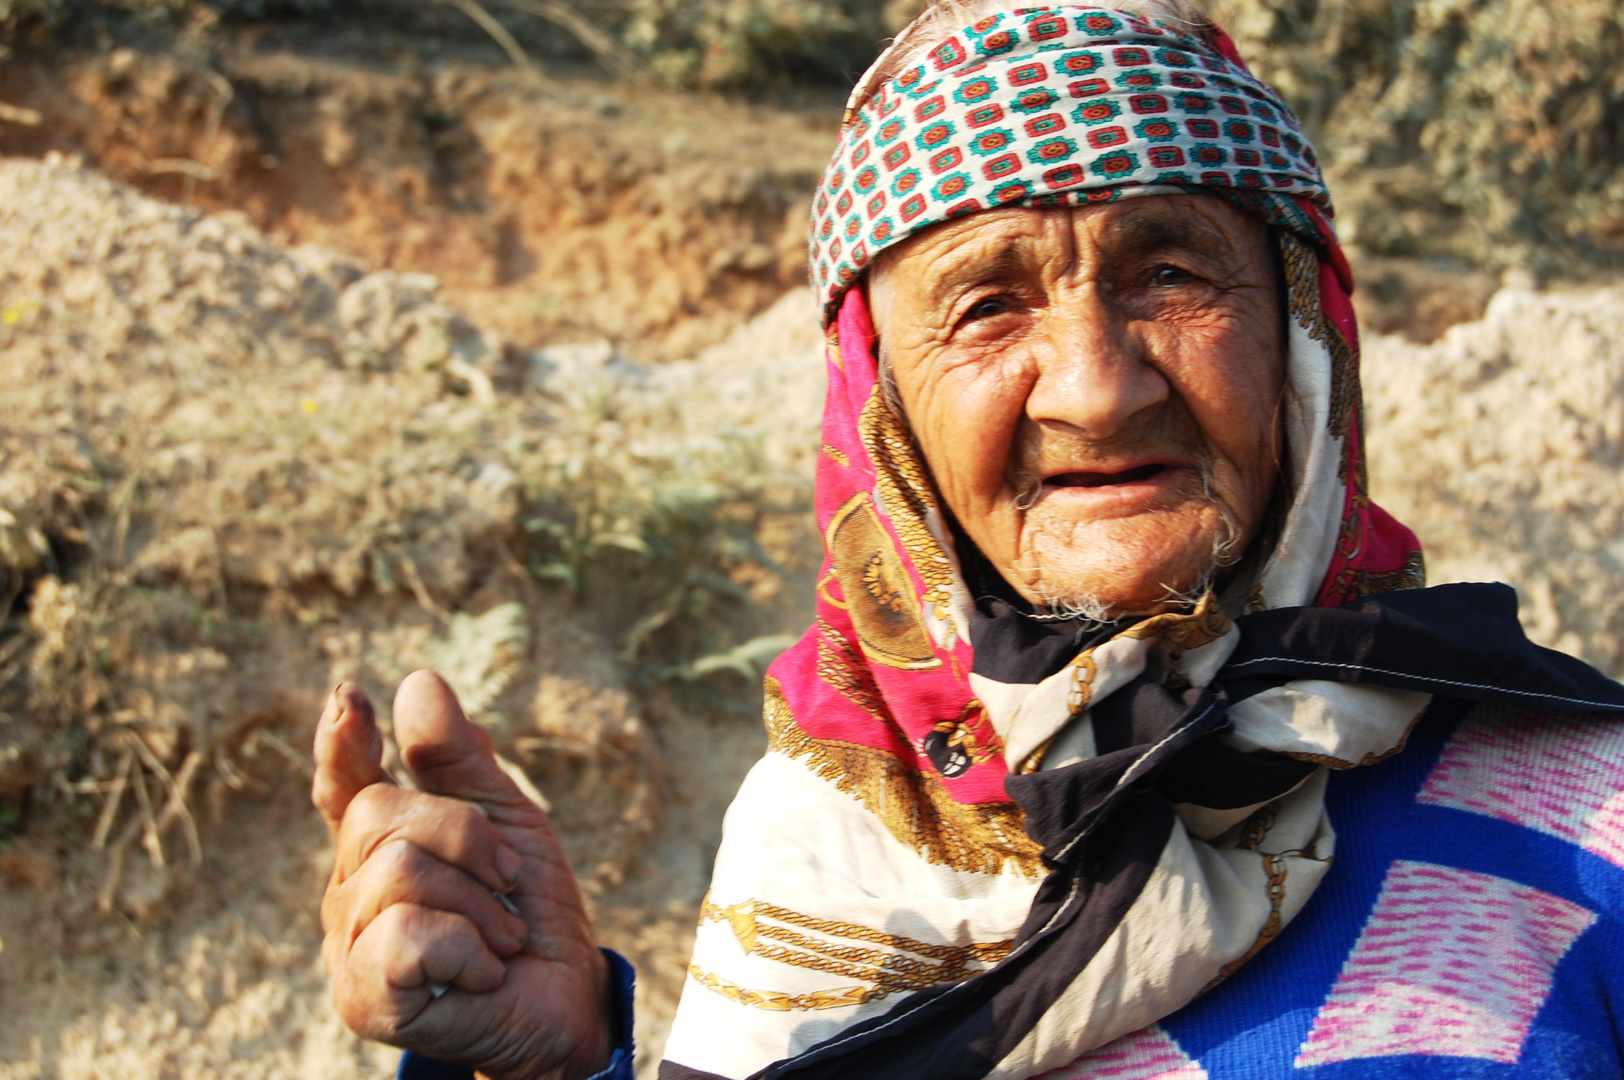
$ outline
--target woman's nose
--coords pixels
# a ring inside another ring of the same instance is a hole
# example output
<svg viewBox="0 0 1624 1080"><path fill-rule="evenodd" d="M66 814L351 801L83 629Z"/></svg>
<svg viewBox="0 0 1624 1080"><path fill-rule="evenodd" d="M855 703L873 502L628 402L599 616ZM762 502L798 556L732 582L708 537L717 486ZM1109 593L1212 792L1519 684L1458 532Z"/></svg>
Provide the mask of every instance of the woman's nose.
<svg viewBox="0 0 1624 1080"><path fill-rule="evenodd" d="M1037 350L1039 370L1027 402L1027 417L1041 425L1064 424L1090 440L1104 440L1120 433L1131 420L1167 401L1171 391L1168 382L1146 354L1145 344L1111 303L1109 294L1094 284L1057 299L1047 310Z"/></svg>

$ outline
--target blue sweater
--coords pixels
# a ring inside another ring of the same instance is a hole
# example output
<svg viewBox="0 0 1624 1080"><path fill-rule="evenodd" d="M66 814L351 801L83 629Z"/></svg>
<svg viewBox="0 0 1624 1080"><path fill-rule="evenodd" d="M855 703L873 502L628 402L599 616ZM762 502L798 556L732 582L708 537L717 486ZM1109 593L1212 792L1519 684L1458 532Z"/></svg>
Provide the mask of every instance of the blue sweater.
<svg viewBox="0 0 1624 1080"><path fill-rule="evenodd" d="M1164 1035L1194 1067L1169 1079L1429 1080L1539 1078L1543 1080L1617 1080L1624 1075L1624 725L1578 719L1535 728L1470 719L1464 723L1423 725L1405 752L1383 764L1333 775L1326 805L1338 832L1335 867L1298 918L1227 982L1161 1023Z"/></svg>
<svg viewBox="0 0 1624 1080"><path fill-rule="evenodd" d="M1523 1080L1617 1080L1624 1075L1624 724L1578 718L1496 721L1492 710L1479 710L1464 722L1429 722L1416 731L1407 750L1386 763L1333 775L1327 805L1339 833L1335 867L1299 917L1231 979L1157 1025L1050 1074L1050 1080ZM631 1080L630 966L613 956L626 1002L620 1049L602 1080ZM466 1080L468 1073L407 1056L400 1072L403 1080Z"/></svg>

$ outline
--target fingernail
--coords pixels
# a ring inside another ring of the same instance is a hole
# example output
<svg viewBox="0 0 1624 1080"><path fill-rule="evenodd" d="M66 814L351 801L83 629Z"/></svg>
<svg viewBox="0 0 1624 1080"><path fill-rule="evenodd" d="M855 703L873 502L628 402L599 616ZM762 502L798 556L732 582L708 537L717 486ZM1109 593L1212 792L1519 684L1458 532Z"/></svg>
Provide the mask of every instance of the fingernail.
<svg viewBox="0 0 1624 1080"><path fill-rule="evenodd" d="M508 924L508 930L517 944L516 949L521 949L527 944L530 931L529 925L520 918L510 918Z"/></svg>
<svg viewBox="0 0 1624 1080"><path fill-rule="evenodd" d="M514 850L506 846L500 846L496 854L495 861L497 870L503 882L511 885L517 882L522 865L520 857Z"/></svg>

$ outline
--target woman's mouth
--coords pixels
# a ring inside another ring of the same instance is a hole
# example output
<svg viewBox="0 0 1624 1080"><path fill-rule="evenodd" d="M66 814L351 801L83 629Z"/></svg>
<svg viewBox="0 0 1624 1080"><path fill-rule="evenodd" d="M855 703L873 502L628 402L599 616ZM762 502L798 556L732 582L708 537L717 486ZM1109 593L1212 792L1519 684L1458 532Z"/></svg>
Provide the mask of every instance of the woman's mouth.
<svg viewBox="0 0 1624 1080"><path fill-rule="evenodd" d="M1192 490L1198 491L1200 468L1177 463L1153 462L1116 469L1076 470L1054 473L1046 477L1023 508L1029 512L1036 511L1041 504L1053 501L1052 509L1068 514L1080 514L1086 517L1115 517L1165 509L1189 496Z"/></svg>
<svg viewBox="0 0 1624 1080"><path fill-rule="evenodd" d="M1076 488L1096 488L1129 485L1154 480L1170 470L1170 466L1158 463L1138 466L1115 472L1095 471L1081 471L1058 474L1045 479L1046 485L1057 487Z"/></svg>

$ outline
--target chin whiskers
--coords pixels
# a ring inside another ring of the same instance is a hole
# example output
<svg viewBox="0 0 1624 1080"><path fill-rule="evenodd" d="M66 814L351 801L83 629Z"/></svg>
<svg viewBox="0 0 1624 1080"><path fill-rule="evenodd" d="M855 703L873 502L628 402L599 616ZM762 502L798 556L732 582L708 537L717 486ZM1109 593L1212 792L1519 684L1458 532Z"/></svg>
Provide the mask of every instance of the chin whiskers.
<svg viewBox="0 0 1624 1080"><path fill-rule="evenodd" d="M1194 609L1213 588L1223 571L1236 564L1244 554L1241 545L1241 528L1234 512L1225 502L1214 494L1210 470L1202 469L1203 497L1218 511L1220 518L1208 565L1188 588L1180 589L1168 583L1161 583L1164 594L1160 602L1185 609Z"/></svg>
<svg viewBox="0 0 1624 1080"><path fill-rule="evenodd" d="M1082 596L1044 596L1042 601L1043 613L1037 618L1055 621L1078 621L1085 632L1096 630L1116 622L1119 617L1113 608L1094 597Z"/></svg>
<svg viewBox="0 0 1624 1080"><path fill-rule="evenodd" d="M1085 573L1068 566L1068 545L1053 538L1025 554L1029 565L1010 563L1002 570L1006 581L1017 585L1039 610L1036 619L1078 621L1091 630L1111 625L1131 615L1162 610L1191 611L1224 581L1225 573L1246 555L1242 526L1236 512L1221 495L1209 462L1193 472L1200 482L1199 499L1216 513L1216 522L1207 519L1196 527L1211 538L1204 565L1191 578L1168 569L1171 580L1157 583L1162 595L1155 603L1141 607L1142 599L1130 610L1104 599L1101 593L1110 593L1112 581L1099 581L1099 562L1132 580L1141 568L1127 564L1125 555L1101 560L1079 559ZM1043 490L1043 480L1023 471L1011 477L1016 490L1016 504L1021 511L1030 510ZM1180 515L1170 524L1162 517L1163 527L1190 527L1190 517ZM1195 479L1182 492L1183 500L1196 500ZM1197 547L1193 554L1198 561L1203 547ZM1139 589L1149 582L1138 576ZM1187 554L1178 561L1188 567Z"/></svg>
<svg viewBox="0 0 1624 1080"><path fill-rule="evenodd" d="M1120 616L1113 607L1093 595L1072 593L1054 588L1047 582L1042 568L1011 565L1004 577L1008 582L1025 581L1036 595L1034 618L1045 621L1081 620L1088 630L1097 629L1116 621Z"/></svg>
<svg viewBox="0 0 1624 1080"><path fill-rule="evenodd" d="M1203 499L1215 508L1220 516L1219 528L1214 538L1211 568L1206 576L1209 580L1216 577L1216 572L1234 565L1245 554L1241 548L1242 529L1233 509L1215 493L1211 467L1209 463L1201 469Z"/></svg>
<svg viewBox="0 0 1624 1080"><path fill-rule="evenodd" d="M1201 575L1188 589L1180 590L1167 583L1160 584L1165 593L1158 603L1171 605L1177 609L1186 610L1193 610L1211 590L1214 577L1213 572L1209 570Z"/></svg>

